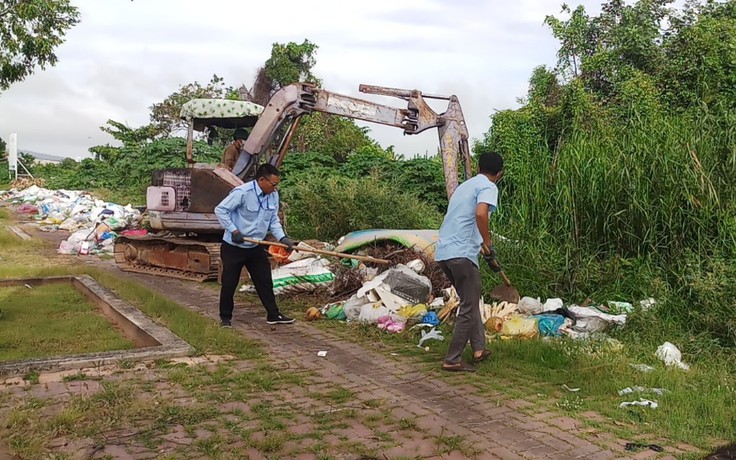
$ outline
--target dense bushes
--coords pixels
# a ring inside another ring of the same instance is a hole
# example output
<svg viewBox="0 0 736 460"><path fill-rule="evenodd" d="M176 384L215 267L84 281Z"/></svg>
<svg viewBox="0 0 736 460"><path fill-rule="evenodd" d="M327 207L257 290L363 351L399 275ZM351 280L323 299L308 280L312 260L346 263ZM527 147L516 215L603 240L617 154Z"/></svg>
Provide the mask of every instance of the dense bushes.
<svg viewBox="0 0 736 460"><path fill-rule="evenodd" d="M289 204L287 208L289 232L297 238L316 238L321 240L334 241L340 236L351 231L373 228L419 229L428 228L437 228L441 222L441 214L430 205L414 195L406 193L394 184L387 183L374 176L351 178L336 176L324 177L317 175L299 175L299 180L283 189L283 201Z"/></svg>

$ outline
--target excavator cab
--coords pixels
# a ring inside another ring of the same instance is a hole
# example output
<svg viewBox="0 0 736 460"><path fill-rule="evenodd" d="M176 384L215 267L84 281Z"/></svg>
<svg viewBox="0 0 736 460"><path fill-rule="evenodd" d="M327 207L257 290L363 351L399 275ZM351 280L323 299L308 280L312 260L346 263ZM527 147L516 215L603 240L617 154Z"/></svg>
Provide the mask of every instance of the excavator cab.
<svg viewBox="0 0 736 460"><path fill-rule="evenodd" d="M193 146L194 132L214 132L214 128L234 129L241 128L253 128L264 108L257 104L247 101L216 99L193 99L182 106L180 117L188 122L186 159L189 167L158 170L153 173L152 183L147 190L147 205L152 229L166 231L191 232L207 234L221 234L222 229L214 215L214 208L233 188L243 183L243 179L236 176L229 171L216 165L196 163L193 157Z"/></svg>
<svg viewBox="0 0 736 460"><path fill-rule="evenodd" d="M219 244L223 230L214 213L214 208L237 186L245 181L219 165L198 163L194 160L193 151L194 132L214 131L216 127L228 129L249 128L255 126L264 108L260 105L245 101L214 99L195 99L183 104L180 117L188 122L186 155L188 167L158 170L153 173L151 185L147 189L147 209L150 228L157 233L143 236L119 236L115 241L114 254L116 262L122 270L155 274L199 281L215 278L219 271Z"/></svg>

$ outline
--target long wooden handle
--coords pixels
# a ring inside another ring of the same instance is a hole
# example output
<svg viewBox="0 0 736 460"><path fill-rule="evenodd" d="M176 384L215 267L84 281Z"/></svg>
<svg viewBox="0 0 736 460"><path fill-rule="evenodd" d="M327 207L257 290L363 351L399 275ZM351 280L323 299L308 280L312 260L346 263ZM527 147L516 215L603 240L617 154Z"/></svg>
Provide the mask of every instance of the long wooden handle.
<svg viewBox="0 0 736 460"><path fill-rule="evenodd" d="M306 252L343 258L347 258L387 265L391 263L389 260L383 259L379 259L367 256L362 256L325 250L302 248L293 248L296 250L302 252ZM253 239L244 237L243 240L250 243L261 245L281 247L288 248L288 246L282 243Z"/></svg>
<svg viewBox="0 0 736 460"><path fill-rule="evenodd" d="M512 286L511 282L503 270L502 270L498 272L498 273L502 280L505 286L511 287ZM491 251L490 250L485 244L482 244L482 252L483 254L487 254ZM500 263L496 260L494 258L493 263L493 264L496 268L500 267Z"/></svg>
<svg viewBox="0 0 736 460"><path fill-rule="evenodd" d="M502 270L500 273L499 271L499 276L500 276L505 286L511 287L512 286L511 282L507 276Z"/></svg>

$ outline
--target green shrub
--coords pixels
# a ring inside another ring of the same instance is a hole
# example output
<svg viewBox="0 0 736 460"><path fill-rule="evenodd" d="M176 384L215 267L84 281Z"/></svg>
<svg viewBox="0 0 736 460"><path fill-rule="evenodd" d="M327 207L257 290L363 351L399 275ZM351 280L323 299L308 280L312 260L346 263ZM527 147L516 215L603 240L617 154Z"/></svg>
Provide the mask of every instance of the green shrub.
<svg viewBox="0 0 736 460"><path fill-rule="evenodd" d="M404 192L399 186L379 181L375 176L360 178L349 178L336 176L324 177L316 175L303 174L290 176L282 191L282 200L288 205L287 210L289 233L300 239L313 238L325 241L334 240L351 231L374 228L413 229L438 228L443 216L435 209L415 196Z"/></svg>

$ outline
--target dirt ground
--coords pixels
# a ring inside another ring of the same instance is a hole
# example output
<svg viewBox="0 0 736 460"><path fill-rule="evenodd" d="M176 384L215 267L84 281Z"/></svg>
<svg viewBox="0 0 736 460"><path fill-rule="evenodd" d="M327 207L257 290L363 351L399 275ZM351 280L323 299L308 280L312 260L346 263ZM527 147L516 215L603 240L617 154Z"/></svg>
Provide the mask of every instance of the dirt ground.
<svg viewBox="0 0 736 460"><path fill-rule="evenodd" d="M257 371L249 361L227 361L230 374L206 389L194 386L180 366L149 365L117 370L108 374L72 380L42 375L37 384L9 386L0 393L20 405L29 398L47 401L51 411L64 409L70 400L109 391L108 381L120 385L135 381L137 397L159 404L190 408L191 417L183 419L180 411L165 420L136 419L125 431L106 433L105 443L91 437L70 437L61 429L54 441L67 458L104 458L127 459L176 458L419 459L517 459L546 458L550 459L673 458L671 448L666 455L649 450L634 453L623 450L626 441L582 425L578 420L554 413L540 411L534 404L487 389L464 384L462 376L443 373L434 365L418 363L384 351L378 346L355 344L305 322L276 327L266 326L261 305L237 303L233 325L235 331L258 342L266 352L265 365L273 377L273 382L245 390L238 386L238 378ZM217 321L217 290L191 282L119 271L112 262L90 257L85 261L137 282L195 312ZM223 367L215 357L203 357L185 369L215 378ZM57 243L66 237L61 233L44 233L25 227L35 238L43 238ZM594 419L599 415L590 412L587 417ZM327 351L324 357L317 356L319 351Z"/></svg>

